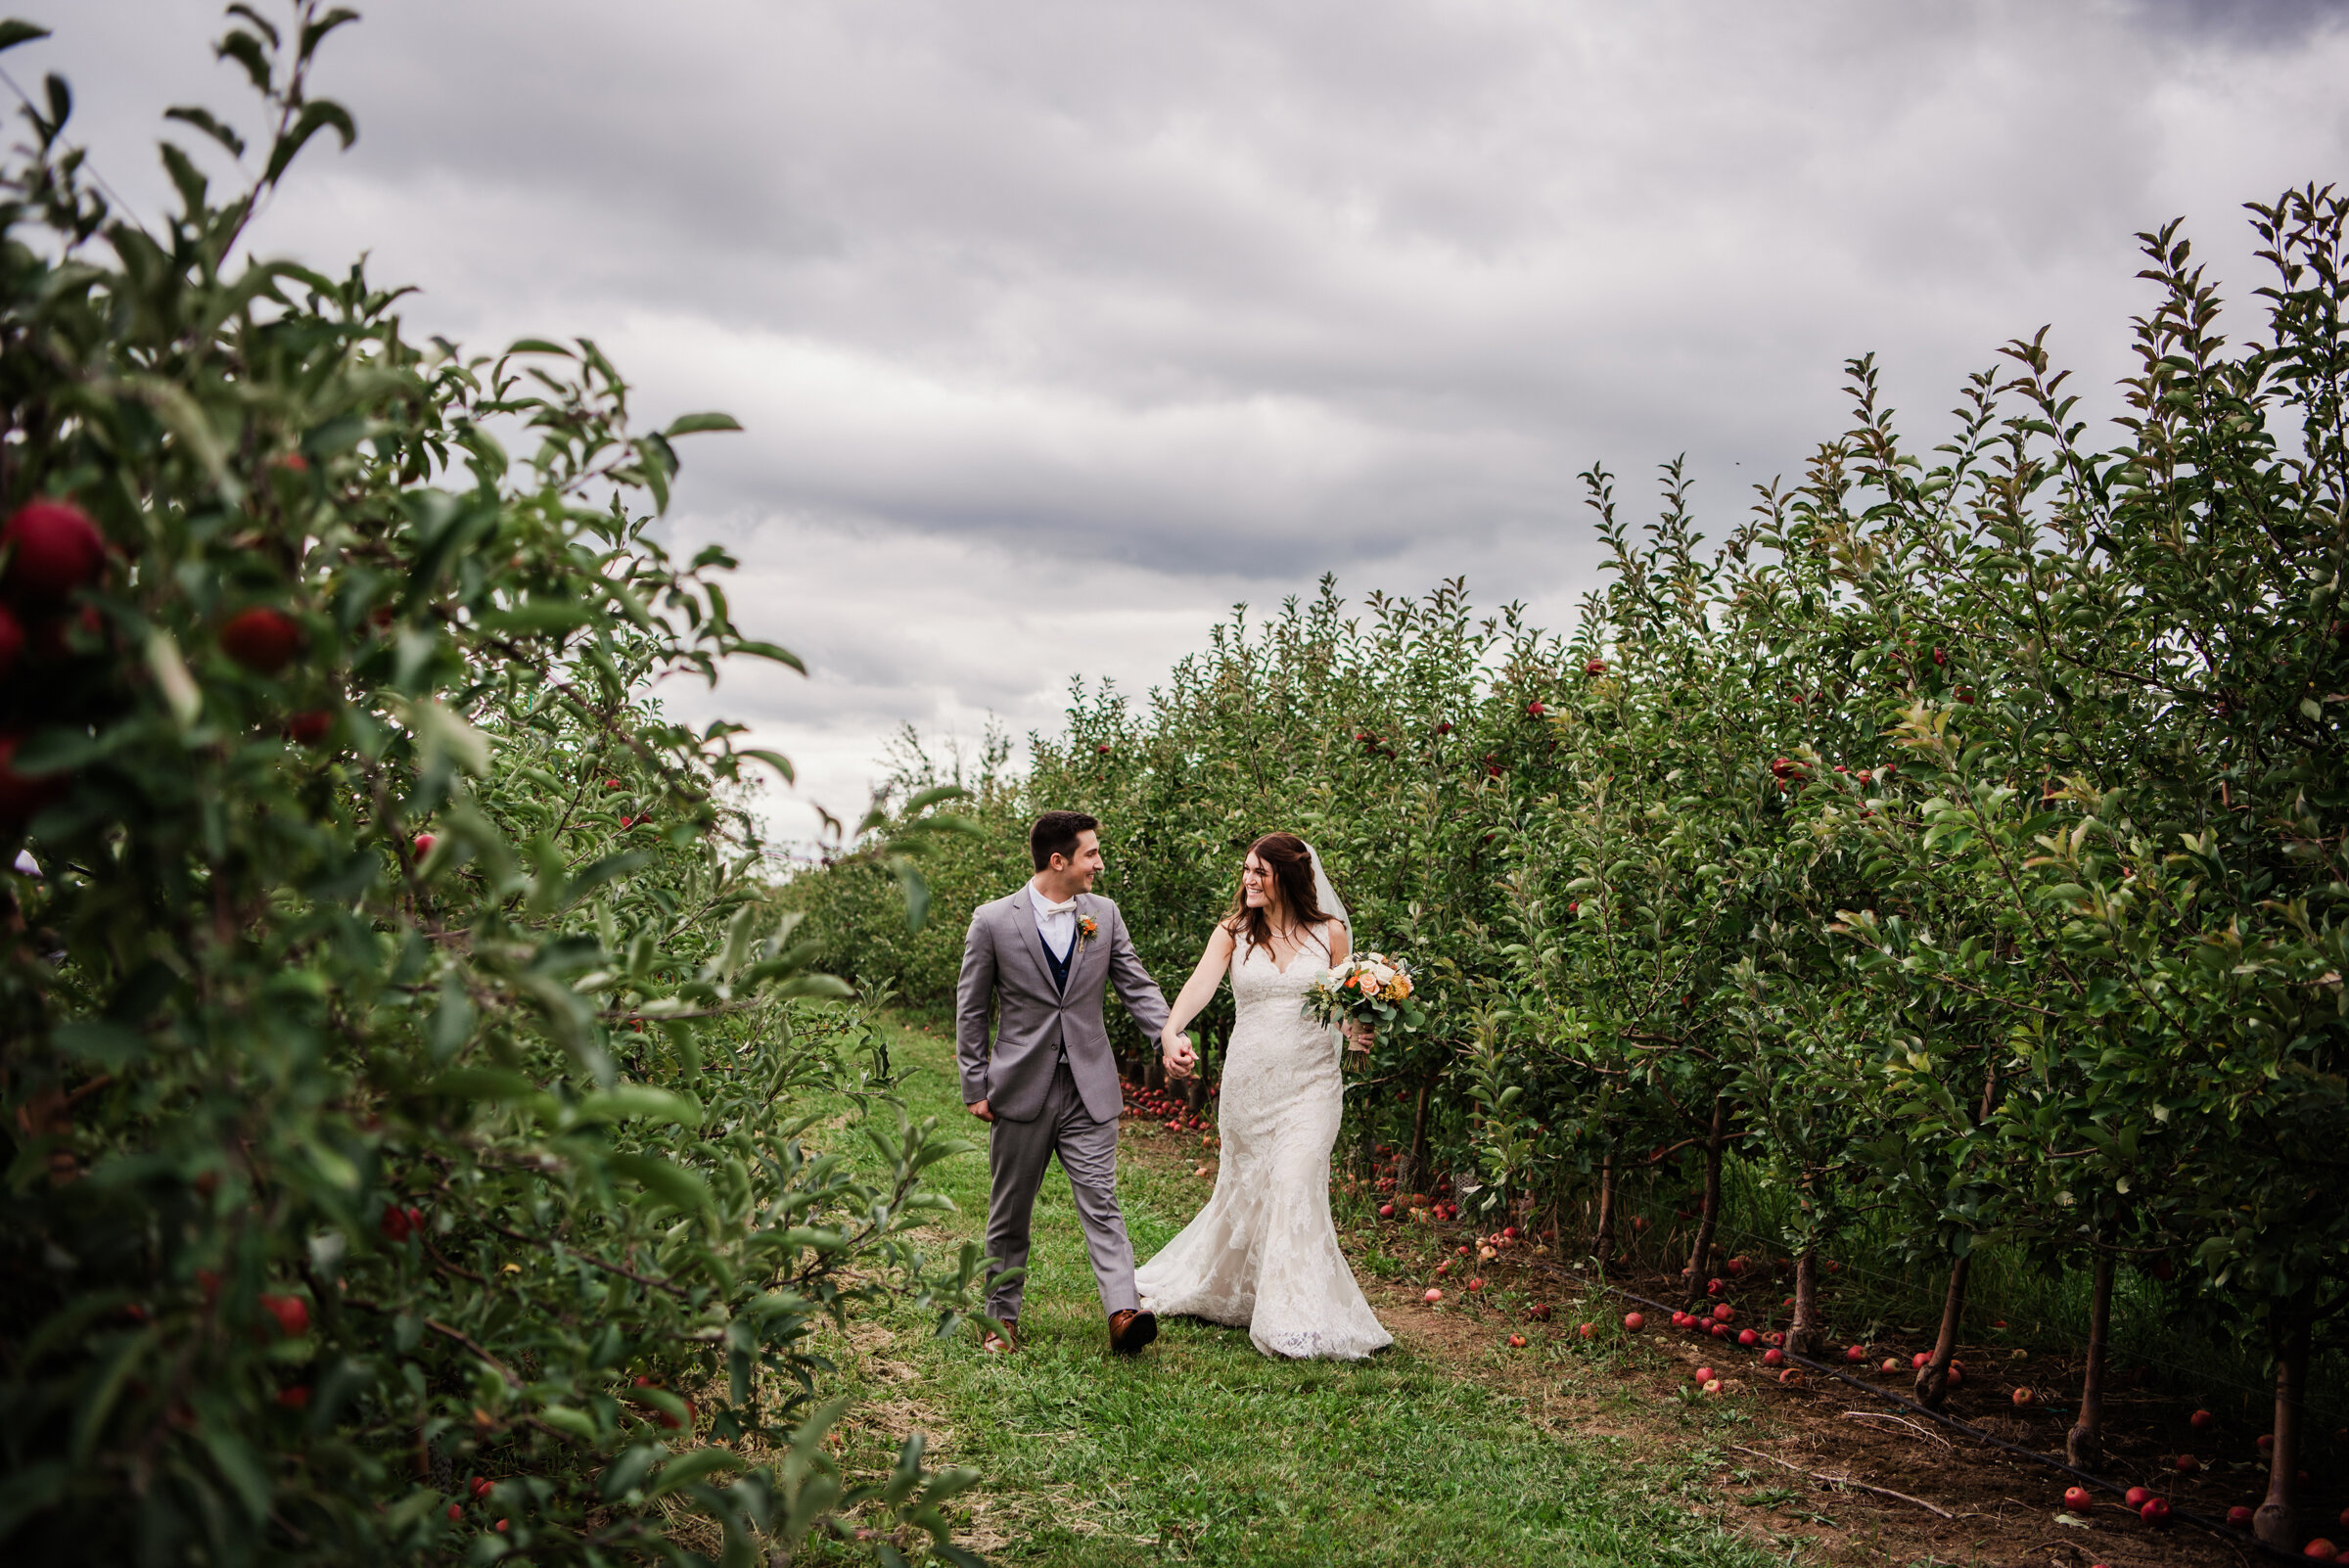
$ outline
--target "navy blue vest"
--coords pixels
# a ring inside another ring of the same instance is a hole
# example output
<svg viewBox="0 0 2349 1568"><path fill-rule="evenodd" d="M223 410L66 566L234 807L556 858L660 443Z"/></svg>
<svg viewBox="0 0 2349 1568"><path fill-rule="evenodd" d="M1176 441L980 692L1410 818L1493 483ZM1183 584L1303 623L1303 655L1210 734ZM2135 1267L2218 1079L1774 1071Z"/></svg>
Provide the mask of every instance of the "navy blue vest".
<svg viewBox="0 0 2349 1568"><path fill-rule="evenodd" d="M1073 930L1069 955L1055 955L1047 944L1040 942L1057 992L1064 992L1076 945L1075 936Z"/></svg>

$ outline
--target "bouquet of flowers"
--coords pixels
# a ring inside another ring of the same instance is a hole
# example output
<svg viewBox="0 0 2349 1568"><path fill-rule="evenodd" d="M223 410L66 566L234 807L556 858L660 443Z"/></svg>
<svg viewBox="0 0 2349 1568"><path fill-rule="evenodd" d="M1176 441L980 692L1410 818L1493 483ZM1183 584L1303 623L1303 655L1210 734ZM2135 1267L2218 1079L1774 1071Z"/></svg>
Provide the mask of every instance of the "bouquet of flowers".
<svg viewBox="0 0 2349 1568"><path fill-rule="evenodd" d="M1366 1033L1380 1029L1403 1031L1418 1027L1425 1019L1413 999L1415 989L1412 975L1402 961L1374 951L1359 951L1317 977L1307 991L1304 1005L1309 1016L1347 1035L1357 1050L1367 1050Z"/></svg>

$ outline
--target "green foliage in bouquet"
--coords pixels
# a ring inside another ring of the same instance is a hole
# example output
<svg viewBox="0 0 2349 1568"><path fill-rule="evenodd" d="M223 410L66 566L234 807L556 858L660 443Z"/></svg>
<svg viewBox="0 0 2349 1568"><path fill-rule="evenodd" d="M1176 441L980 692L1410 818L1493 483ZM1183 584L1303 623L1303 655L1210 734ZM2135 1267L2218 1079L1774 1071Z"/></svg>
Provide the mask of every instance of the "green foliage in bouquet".
<svg viewBox="0 0 2349 1568"><path fill-rule="evenodd" d="M943 1206L923 1173L968 1145L909 1120L810 961L812 945L760 878L745 764L788 765L732 744L739 725L676 723L641 694L737 656L792 659L737 629L717 548L674 561L654 534L687 434L735 428L710 413L635 431L622 379L591 343L524 342L489 359L403 337L393 290L239 252L247 221L319 131L354 135L346 113L307 91L316 50L351 15L302 2L283 27L237 5L219 52L251 75L266 123L251 142L207 110L170 111L250 173L224 200L180 147L162 148L180 208L155 232L111 209L63 133L71 94L54 77L0 183L0 851L18 859L1 899L0 1543L14 1561L234 1564L488 1560L763 1562L826 1529L866 1540L885 1562L932 1553L960 1563L942 1505L975 1477L926 1469L917 1437L888 1476L850 1478L828 1456L825 1334L860 1306L906 1298L954 1322L977 1260L928 1258L910 1230ZM816 1090L851 1096L845 1119L794 1109ZM0 47L40 35L9 22Z"/></svg>

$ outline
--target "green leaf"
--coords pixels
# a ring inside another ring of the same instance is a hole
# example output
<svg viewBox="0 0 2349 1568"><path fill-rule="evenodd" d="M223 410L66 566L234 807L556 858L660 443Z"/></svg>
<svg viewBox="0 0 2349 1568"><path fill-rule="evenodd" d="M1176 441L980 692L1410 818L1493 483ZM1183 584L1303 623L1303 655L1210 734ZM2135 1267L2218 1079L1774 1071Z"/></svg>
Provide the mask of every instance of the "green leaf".
<svg viewBox="0 0 2349 1568"><path fill-rule="evenodd" d="M344 149L347 150L356 140L355 126L346 111L332 100L315 99L305 103L293 126L276 140L263 179L264 184L275 183L312 136L320 129L332 127L338 134Z"/></svg>
<svg viewBox="0 0 2349 1568"><path fill-rule="evenodd" d="M188 123L205 132L234 156L242 156L246 146L243 139L234 129L221 121L207 110L198 106L175 106L164 111L164 117Z"/></svg>
<svg viewBox="0 0 2349 1568"><path fill-rule="evenodd" d="M728 654L743 654L783 664L803 674L806 673L806 666L798 656L776 644L749 639L741 639L728 643L727 648Z"/></svg>
<svg viewBox="0 0 2349 1568"><path fill-rule="evenodd" d="M701 1105L689 1096L640 1084L625 1084L584 1095L574 1109L578 1122L621 1122L644 1117L658 1124L670 1124L699 1128L705 1118Z"/></svg>
<svg viewBox="0 0 2349 1568"><path fill-rule="evenodd" d="M655 1156L636 1154L612 1154L606 1161L614 1172L640 1184L656 1197L681 1212L700 1213L713 1207L713 1198L701 1176Z"/></svg>
<svg viewBox="0 0 2349 1568"><path fill-rule="evenodd" d="M0 22L0 52L28 41L51 36L50 30L27 22L12 18Z"/></svg>
<svg viewBox="0 0 2349 1568"><path fill-rule="evenodd" d="M740 1455L722 1449L707 1448L680 1455L664 1466L658 1480L647 1492L648 1498L655 1498L701 1481L715 1473L743 1468L746 1462Z"/></svg>
<svg viewBox="0 0 2349 1568"><path fill-rule="evenodd" d="M665 438L673 438L684 435L706 432L739 432L744 428L731 416L718 411L682 415L665 428L662 434Z"/></svg>

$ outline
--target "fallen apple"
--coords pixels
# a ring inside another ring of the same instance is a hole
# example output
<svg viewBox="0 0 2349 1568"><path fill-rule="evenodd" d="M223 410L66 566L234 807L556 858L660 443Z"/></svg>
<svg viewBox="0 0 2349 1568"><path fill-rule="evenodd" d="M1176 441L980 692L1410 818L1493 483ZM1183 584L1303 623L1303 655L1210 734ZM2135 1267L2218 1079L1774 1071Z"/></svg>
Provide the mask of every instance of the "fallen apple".
<svg viewBox="0 0 2349 1568"><path fill-rule="evenodd" d="M2255 1517L2255 1510L2247 1505L2238 1504L2229 1508L2225 1519L2230 1526L2240 1529L2247 1529L2253 1524Z"/></svg>
<svg viewBox="0 0 2349 1568"><path fill-rule="evenodd" d="M1644 1326L1643 1314L1635 1311L1625 1315L1623 1322L1626 1329L1635 1332L1641 1330Z"/></svg>
<svg viewBox="0 0 2349 1568"><path fill-rule="evenodd" d="M1760 1337L1755 1330L1749 1327L1738 1332L1736 1336L1737 1341L1742 1347L1751 1348L1760 1342Z"/></svg>
<svg viewBox="0 0 2349 1568"><path fill-rule="evenodd" d="M2140 1508L2152 1498L2152 1494L2144 1487L2132 1487L2124 1494L2124 1501L2131 1508Z"/></svg>
<svg viewBox="0 0 2349 1568"><path fill-rule="evenodd" d="M2019 1407L2026 1407L2036 1404L2036 1395L2029 1386L2017 1386L2010 1396L2012 1404Z"/></svg>
<svg viewBox="0 0 2349 1568"><path fill-rule="evenodd" d="M1886 1374L1898 1373L1902 1368L1897 1359L1888 1357L1881 1362L1880 1371Z"/></svg>
<svg viewBox="0 0 2349 1568"><path fill-rule="evenodd" d="M1507 1342L1510 1348L1517 1349L1525 1348L1529 1342L1523 1334L1512 1333L1508 1338Z"/></svg>
<svg viewBox="0 0 2349 1568"><path fill-rule="evenodd" d="M1581 1338L1588 1340L1595 1337L1596 1329L1592 1323L1587 1321L1580 1324L1578 1328L1578 1333Z"/></svg>
<svg viewBox="0 0 2349 1568"><path fill-rule="evenodd" d="M2169 1502L2159 1498L2151 1498L2142 1504L2139 1511L2142 1518L2149 1524L2158 1525L2166 1524L2171 1512Z"/></svg>
<svg viewBox="0 0 2349 1568"><path fill-rule="evenodd" d="M1855 1344L1848 1348L1846 1354L1847 1362L1856 1364L1865 1362L1867 1359L1867 1353L1865 1346Z"/></svg>
<svg viewBox="0 0 2349 1568"><path fill-rule="evenodd" d="M1434 1305L1444 1301L1444 1292L1440 1289L1431 1287L1424 1292L1423 1301L1429 1305Z"/></svg>
<svg viewBox="0 0 2349 1568"><path fill-rule="evenodd" d="M1723 1384L1719 1378L1706 1381L1703 1386L1703 1392L1709 1396L1717 1396L1722 1392Z"/></svg>
<svg viewBox="0 0 2349 1568"><path fill-rule="evenodd" d="M2191 1474L2198 1470L2199 1464L2196 1456L2189 1453L2179 1454L2174 1462L2176 1469L2183 1474Z"/></svg>
<svg viewBox="0 0 2349 1568"><path fill-rule="evenodd" d="M1380 1206L1378 1213L1379 1218L1386 1220L1392 1220L1395 1215L1395 1207L1391 1202Z"/></svg>
<svg viewBox="0 0 2349 1568"><path fill-rule="evenodd" d="M1764 1351L1762 1359L1766 1365L1776 1366L1783 1364L1786 1357L1781 1349L1772 1348Z"/></svg>
<svg viewBox="0 0 2349 1568"><path fill-rule="evenodd" d="M2189 1424L2195 1431L2206 1431L2216 1426L2216 1416L2208 1409L2196 1409L2189 1417Z"/></svg>
<svg viewBox="0 0 2349 1568"><path fill-rule="evenodd" d="M1911 1370L1921 1370L1927 1365L1931 1359L1930 1353L1920 1353L1912 1355L1911 1362Z"/></svg>
<svg viewBox="0 0 2349 1568"><path fill-rule="evenodd" d="M2074 1486L2067 1489L2063 1496L2065 1509L2075 1512L2086 1512L2094 1506L2093 1495L2086 1487Z"/></svg>
<svg viewBox="0 0 2349 1568"><path fill-rule="evenodd" d="M1713 1308L1712 1314L1717 1321L1727 1323L1734 1320L1735 1314L1735 1309L1727 1304L1722 1304Z"/></svg>
<svg viewBox="0 0 2349 1568"><path fill-rule="evenodd" d="M1715 1370L1708 1366L1699 1366L1693 1374L1693 1380L1700 1384L1715 1380Z"/></svg>
<svg viewBox="0 0 2349 1568"><path fill-rule="evenodd" d="M2339 1559L2339 1552L2334 1543L2325 1538L2318 1538L2309 1542L2303 1549L2304 1556L2317 1561L2331 1562Z"/></svg>

